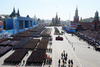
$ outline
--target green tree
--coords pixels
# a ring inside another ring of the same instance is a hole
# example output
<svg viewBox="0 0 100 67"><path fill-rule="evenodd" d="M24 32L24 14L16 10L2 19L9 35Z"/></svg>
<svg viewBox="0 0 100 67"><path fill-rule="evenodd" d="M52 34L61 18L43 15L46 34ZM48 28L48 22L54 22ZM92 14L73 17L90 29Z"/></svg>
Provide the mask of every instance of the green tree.
<svg viewBox="0 0 100 67"><path fill-rule="evenodd" d="M66 23L62 23L63 27L65 24Z"/></svg>
<svg viewBox="0 0 100 67"><path fill-rule="evenodd" d="M49 25L52 26L55 24L51 22Z"/></svg>
<svg viewBox="0 0 100 67"><path fill-rule="evenodd" d="M79 22L82 22L82 16L81 19L80 18Z"/></svg>
<svg viewBox="0 0 100 67"><path fill-rule="evenodd" d="M82 22L82 20L79 20L79 22Z"/></svg>

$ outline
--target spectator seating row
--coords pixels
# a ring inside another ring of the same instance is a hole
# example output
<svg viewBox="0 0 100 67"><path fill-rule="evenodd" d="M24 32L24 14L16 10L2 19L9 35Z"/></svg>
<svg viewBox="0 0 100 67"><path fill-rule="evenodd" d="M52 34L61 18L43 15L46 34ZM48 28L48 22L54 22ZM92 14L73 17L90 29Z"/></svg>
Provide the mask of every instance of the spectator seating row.
<svg viewBox="0 0 100 67"><path fill-rule="evenodd" d="M78 39L83 39L85 41L89 44L95 47L99 46L100 42L100 36L99 32L95 31L88 30L84 30L84 31L75 32L74 34L78 36L80 38Z"/></svg>

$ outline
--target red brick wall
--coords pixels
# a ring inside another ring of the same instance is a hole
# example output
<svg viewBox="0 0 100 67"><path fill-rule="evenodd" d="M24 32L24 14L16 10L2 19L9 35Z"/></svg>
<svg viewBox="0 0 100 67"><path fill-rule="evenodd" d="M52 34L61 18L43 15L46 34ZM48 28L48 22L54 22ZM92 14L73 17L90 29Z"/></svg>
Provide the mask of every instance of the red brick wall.
<svg viewBox="0 0 100 67"><path fill-rule="evenodd" d="M85 29L89 28L90 29L94 29L94 27L90 27L90 25L94 25L94 22L78 22L79 26L80 25ZM71 21L71 24L75 22L73 21Z"/></svg>
<svg viewBox="0 0 100 67"><path fill-rule="evenodd" d="M81 24L83 28L90 28L90 25L94 25L94 23L92 22L79 22L80 26Z"/></svg>

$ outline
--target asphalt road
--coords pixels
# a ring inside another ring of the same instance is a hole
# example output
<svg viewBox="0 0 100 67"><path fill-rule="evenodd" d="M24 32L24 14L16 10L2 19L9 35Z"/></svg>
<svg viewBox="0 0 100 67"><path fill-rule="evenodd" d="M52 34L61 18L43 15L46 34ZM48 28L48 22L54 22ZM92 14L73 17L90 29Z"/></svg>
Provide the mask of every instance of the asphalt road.
<svg viewBox="0 0 100 67"><path fill-rule="evenodd" d="M66 54L67 52L68 54L68 59L72 59L74 62L74 63L73 67L77 67L75 66L82 67L100 67L100 59L99 55L100 57L100 52L95 51L91 45L89 49L88 46L88 44L87 43L83 41L78 39L78 37L74 35L75 36L71 36L71 34L66 33L63 35L59 35L65 39L62 41L56 41L55 38L57 35L53 35L52 33L53 40L53 44L52 47L53 51L52 55L53 59L53 63L52 66L54 67L58 67L58 59L62 58L61 57L61 53L62 53L64 49ZM61 31L62 31L61 27L57 28ZM66 66L68 65L67 63ZM74 49L75 47L75 51Z"/></svg>

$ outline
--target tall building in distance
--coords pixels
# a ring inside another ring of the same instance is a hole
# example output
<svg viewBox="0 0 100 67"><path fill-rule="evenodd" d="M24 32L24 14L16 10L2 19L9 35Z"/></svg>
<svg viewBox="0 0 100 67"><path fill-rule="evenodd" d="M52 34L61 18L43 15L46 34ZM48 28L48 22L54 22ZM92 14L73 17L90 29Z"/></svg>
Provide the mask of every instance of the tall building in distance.
<svg viewBox="0 0 100 67"><path fill-rule="evenodd" d="M13 12L11 13L9 17L14 18L12 17L20 16L19 9L18 10L16 14L15 8L13 8Z"/></svg>
<svg viewBox="0 0 100 67"><path fill-rule="evenodd" d="M93 19L92 17L92 21L87 22L85 21L79 22L78 10L77 6L75 12L74 20L72 21L71 22L72 25L76 25L77 29L77 30L84 29L89 29L93 30L100 31L100 25L99 14L97 10L95 13L95 15Z"/></svg>
<svg viewBox="0 0 100 67"><path fill-rule="evenodd" d="M52 23L55 25L60 25L60 18L58 18L58 13L56 11L56 17L54 18L52 18Z"/></svg>
<svg viewBox="0 0 100 67"><path fill-rule="evenodd" d="M78 7L76 7L74 19L74 22L77 23L79 22L78 10Z"/></svg>

